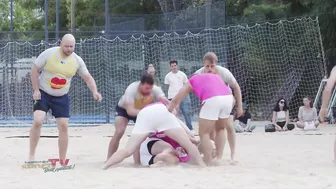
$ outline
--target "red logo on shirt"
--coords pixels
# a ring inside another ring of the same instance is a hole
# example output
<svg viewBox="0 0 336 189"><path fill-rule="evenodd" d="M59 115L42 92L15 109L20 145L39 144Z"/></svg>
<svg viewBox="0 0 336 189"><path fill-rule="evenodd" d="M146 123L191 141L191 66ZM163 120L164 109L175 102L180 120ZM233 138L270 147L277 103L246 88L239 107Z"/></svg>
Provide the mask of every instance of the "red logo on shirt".
<svg viewBox="0 0 336 189"><path fill-rule="evenodd" d="M55 77L50 80L50 84L51 88L56 89L60 89L64 87L66 83L66 79L61 79L57 77Z"/></svg>

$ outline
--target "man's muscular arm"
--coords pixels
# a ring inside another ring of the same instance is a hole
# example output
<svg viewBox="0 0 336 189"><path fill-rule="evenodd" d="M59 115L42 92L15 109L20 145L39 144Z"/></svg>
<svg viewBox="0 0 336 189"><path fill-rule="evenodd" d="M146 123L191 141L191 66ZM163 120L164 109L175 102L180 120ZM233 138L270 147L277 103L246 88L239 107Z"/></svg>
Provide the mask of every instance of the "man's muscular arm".
<svg viewBox="0 0 336 189"><path fill-rule="evenodd" d="M134 105L134 99L132 100L128 100L126 103L126 108L125 108L127 112L128 115L131 116L136 117L137 115L140 111L140 110L135 108Z"/></svg>

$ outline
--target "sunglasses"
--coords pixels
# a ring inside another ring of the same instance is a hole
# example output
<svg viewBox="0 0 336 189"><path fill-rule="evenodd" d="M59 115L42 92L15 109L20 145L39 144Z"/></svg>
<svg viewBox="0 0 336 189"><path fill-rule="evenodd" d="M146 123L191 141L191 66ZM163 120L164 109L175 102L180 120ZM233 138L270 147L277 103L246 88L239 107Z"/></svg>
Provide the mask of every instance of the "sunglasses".
<svg viewBox="0 0 336 189"><path fill-rule="evenodd" d="M286 102L284 101L280 101L281 104L284 104Z"/></svg>

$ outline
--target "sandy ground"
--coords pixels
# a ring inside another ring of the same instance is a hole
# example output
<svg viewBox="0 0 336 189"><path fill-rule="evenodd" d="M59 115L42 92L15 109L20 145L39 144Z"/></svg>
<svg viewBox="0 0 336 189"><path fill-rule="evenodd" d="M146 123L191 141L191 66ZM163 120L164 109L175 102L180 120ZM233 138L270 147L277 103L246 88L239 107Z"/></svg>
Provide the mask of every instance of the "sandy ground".
<svg viewBox="0 0 336 189"><path fill-rule="evenodd" d="M100 169L105 159L110 138L113 134L113 128L110 124L102 126L94 127L69 128L70 138L68 153L69 165L75 165L74 169L46 173L41 169L23 169L24 162L28 156L29 145L28 138L6 138L13 136L29 136L29 128L0 128L0 147L2 152L0 156L0 179L1 189L37 189L41 188L48 189L58 188L85 189L115 188L126 189L131 188L138 189L142 188L147 189L177 189L181 188L200 189L255 189L297 189L301 188L310 189L327 189L336 188L336 166L332 164L333 144L336 134L336 127L324 126L317 131L304 132L298 130L282 133L265 133L262 127L258 127L254 133L237 134L237 152L239 164L234 166L228 163L229 155L228 143L226 144L225 155L222 166L206 168L201 168L180 166L168 168L138 168L132 167L132 158L128 158L118 166L105 171ZM58 151L57 138L41 138L37 150L36 161L45 161L49 159L58 157ZM54 136L58 135L56 128L42 128L42 135ZM119 146L124 146L128 138L125 134ZM133 126L129 126L126 133L130 133Z"/></svg>

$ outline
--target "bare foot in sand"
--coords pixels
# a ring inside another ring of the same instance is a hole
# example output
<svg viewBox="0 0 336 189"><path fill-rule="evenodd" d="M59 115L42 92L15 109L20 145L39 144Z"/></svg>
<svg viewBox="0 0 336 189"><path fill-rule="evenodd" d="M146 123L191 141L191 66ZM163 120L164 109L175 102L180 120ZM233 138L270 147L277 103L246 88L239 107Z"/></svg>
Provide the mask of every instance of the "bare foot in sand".
<svg viewBox="0 0 336 189"><path fill-rule="evenodd" d="M233 159L229 160L229 164L232 165L237 165L238 163L238 161L236 160L231 160Z"/></svg>
<svg viewBox="0 0 336 189"><path fill-rule="evenodd" d="M29 155L28 161L34 161L35 159L34 155Z"/></svg>
<svg viewBox="0 0 336 189"><path fill-rule="evenodd" d="M212 166L221 166L222 165L222 161L218 159L214 159L212 163Z"/></svg>

